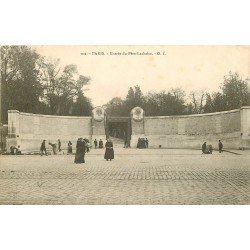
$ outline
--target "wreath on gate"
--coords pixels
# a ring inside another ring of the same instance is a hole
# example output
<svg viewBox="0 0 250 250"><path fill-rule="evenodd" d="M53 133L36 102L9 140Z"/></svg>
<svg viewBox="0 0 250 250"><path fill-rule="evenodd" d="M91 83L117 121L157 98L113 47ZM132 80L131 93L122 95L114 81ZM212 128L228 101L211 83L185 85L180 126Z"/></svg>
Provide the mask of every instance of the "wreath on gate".
<svg viewBox="0 0 250 250"><path fill-rule="evenodd" d="M102 121L104 118L104 112L103 108L99 107L98 107L94 109L93 112L94 119L97 121Z"/></svg>
<svg viewBox="0 0 250 250"><path fill-rule="evenodd" d="M143 120L143 110L139 107L135 107L137 108L134 108L132 112L133 118L135 121L139 121L138 122Z"/></svg>

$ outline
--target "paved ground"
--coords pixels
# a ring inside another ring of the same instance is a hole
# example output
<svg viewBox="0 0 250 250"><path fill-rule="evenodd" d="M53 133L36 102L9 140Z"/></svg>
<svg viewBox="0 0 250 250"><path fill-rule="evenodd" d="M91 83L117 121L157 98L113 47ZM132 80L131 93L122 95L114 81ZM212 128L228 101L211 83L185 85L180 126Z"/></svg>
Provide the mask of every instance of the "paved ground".
<svg viewBox="0 0 250 250"><path fill-rule="evenodd" d="M115 150L116 156L114 161L108 162L103 159L104 150L92 150L86 157L86 164L73 164L74 156L60 155L43 157L34 155L26 156L0 156L0 204L250 204L250 152L244 152L242 156L226 153L220 154L216 152L211 155L201 155L200 151L192 150L138 149L124 149L120 148Z"/></svg>

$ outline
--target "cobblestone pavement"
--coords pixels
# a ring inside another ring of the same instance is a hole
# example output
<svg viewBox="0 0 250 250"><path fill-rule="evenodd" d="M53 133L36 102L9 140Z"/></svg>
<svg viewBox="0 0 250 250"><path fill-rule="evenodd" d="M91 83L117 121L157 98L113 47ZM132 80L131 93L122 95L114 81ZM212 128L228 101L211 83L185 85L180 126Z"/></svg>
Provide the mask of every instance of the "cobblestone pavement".
<svg viewBox="0 0 250 250"><path fill-rule="evenodd" d="M190 150L153 150L149 149L141 150L116 149L115 161L108 162L103 159L103 150L93 150L86 156L86 164L73 164L74 155L38 156L0 156L0 204L250 204L250 189L249 185L250 173L250 154L238 155L227 153L220 154L216 152L211 155L201 155L200 151Z"/></svg>

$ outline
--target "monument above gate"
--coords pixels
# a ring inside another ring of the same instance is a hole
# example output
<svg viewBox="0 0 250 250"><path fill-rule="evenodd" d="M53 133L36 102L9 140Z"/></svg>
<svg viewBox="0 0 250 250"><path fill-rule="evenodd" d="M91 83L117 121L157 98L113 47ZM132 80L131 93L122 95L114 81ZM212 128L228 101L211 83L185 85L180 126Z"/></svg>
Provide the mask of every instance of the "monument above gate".
<svg viewBox="0 0 250 250"><path fill-rule="evenodd" d="M143 120L144 115L144 111L143 109L139 107L136 107L132 109L131 112L132 117L134 121L138 121L139 122Z"/></svg>
<svg viewBox="0 0 250 250"><path fill-rule="evenodd" d="M94 108L92 112L94 120L97 121L101 122L102 121L104 120L105 116L105 111L102 107L98 106L99 107Z"/></svg>

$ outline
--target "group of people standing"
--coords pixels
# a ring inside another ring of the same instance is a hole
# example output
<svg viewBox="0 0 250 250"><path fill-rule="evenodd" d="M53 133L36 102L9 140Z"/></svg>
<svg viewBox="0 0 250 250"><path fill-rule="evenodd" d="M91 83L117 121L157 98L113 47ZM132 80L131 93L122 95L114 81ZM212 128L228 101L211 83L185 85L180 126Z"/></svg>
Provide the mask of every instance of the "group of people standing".
<svg viewBox="0 0 250 250"><path fill-rule="evenodd" d="M85 163L85 153L90 151L89 150L88 142L82 138L79 138L77 142L76 148L75 161L73 162L78 163ZM107 161L110 160L114 159L114 153L113 144L111 140L107 138L107 142L105 144L105 148L106 148L105 152L104 157ZM103 142L100 138L99 144L99 148L103 148ZM97 141L95 138L94 143L96 149L97 147Z"/></svg>
<svg viewBox="0 0 250 250"><path fill-rule="evenodd" d="M91 147L90 143L88 139L78 138L76 145L76 150L74 163L85 163L85 154L89 152L90 152L90 147ZM114 153L113 144L109 138L105 144L106 151L105 149L105 152L104 157L107 161L110 160L114 159ZM46 147L46 140L43 140L40 149L41 156L45 155L47 156L48 155ZM52 142L48 143L52 148L53 154L57 155L57 144L55 143L50 143ZM70 140L68 143L68 147L67 152L68 154L72 154L73 152L72 142ZM62 151L61 148L61 143L59 139L58 140L58 152ZM99 141L99 148L103 148L103 142L101 138ZM94 143L96 149L97 147L97 141L95 138Z"/></svg>
<svg viewBox="0 0 250 250"><path fill-rule="evenodd" d="M138 148L142 149L143 148L148 148L149 142L147 138L138 138L137 147Z"/></svg>
<svg viewBox="0 0 250 250"><path fill-rule="evenodd" d="M95 149L99 148L103 148L103 143L102 139L99 140L99 144L98 142L95 138L94 143Z"/></svg>
<svg viewBox="0 0 250 250"><path fill-rule="evenodd" d="M213 149L212 145L207 145L205 141L202 145L202 154L212 154L213 150ZM222 144L221 140L219 140L218 145L219 153L222 153L223 151L223 142Z"/></svg>
<svg viewBox="0 0 250 250"><path fill-rule="evenodd" d="M58 143L53 143L49 142L48 144L52 147L52 151L54 155L59 154L57 153L62 151L61 148L61 143L60 139L58 139ZM47 155L46 143L46 139L45 141L44 139L41 145L40 150L41 156L46 155L47 157L48 153Z"/></svg>
<svg viewBox="0 0 250 250"><path fill-rule="evenodd" d="M21 155L22 154L21 151L19 144L18 147L12 146L10 148L10 154L13 155Z"/></svg>

